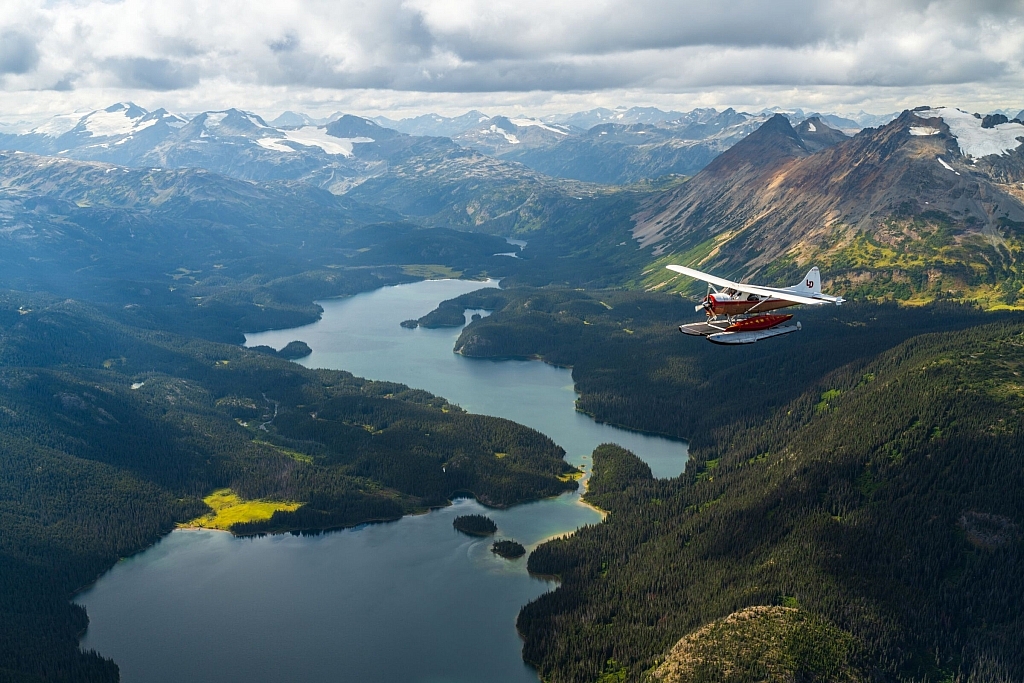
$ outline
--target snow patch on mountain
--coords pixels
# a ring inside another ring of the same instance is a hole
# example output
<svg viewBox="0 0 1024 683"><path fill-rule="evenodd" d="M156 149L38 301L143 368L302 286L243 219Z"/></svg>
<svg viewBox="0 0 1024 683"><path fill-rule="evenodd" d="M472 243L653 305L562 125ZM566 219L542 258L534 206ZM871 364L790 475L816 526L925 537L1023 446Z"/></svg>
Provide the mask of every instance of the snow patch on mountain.
<svg viewBox="0 0 1024 683"><path fill-rule="evenodd" d="M369 137L348 138L339 138L327 135L325 128L313 126L305 126L295 130L282 130L283 138L264 137L256 140L259 145L270 150L288 153L293 153L297 151L293 147L283 143L288 142L307 147L318 147L328 154L349 157L353 155L353 145L359 143L369 143L374 141Z"/></svg>
<svg viewBox="0 0 1024 683"><path fill-rule="evenodd" d="M113 111L98 110L89 114L82 121L86 130L94 137L106 137L129 134L134 130L140 130L156 123L154 118L139 125L139 121L142 117L134 118L130 117L126 109Z"/></svg>
<svg viewBox="0 0 1024 683"><path fill-rule="evenodd" d="M525 127L534 126L562 135L568 135L568 131L559 129L546 124L536 119L524 118L509 119L512 124L518 127Z"/></svg>
<svg viewBox="0 0 1024 683"><path fill-rule="evenodd" d="M519 139L513 134L501 128L494 124L489 127L489 132L494 133L499 133L503 135L506 140L511 144L515 145L520 143Z"/></svg>
<svg viewBox="0 0 1024 683"><path fill-rule="evenodd" d="M945 169L953 172L957 175L960 175L955 169L946 162L940 157L937 158L939 162Z"/></svg>
<svg viewBox="0 0 1024 683"><path fill-rule="evenodd" d="M249 122L258 127L265 128L269 127L258 117L254 115L246 113L245 117Z"/></svg>
<svg viewBox="0 0 1024 683"><path fill-rule="evenodd" d="M219 126L227 116L229 112L210 112L206 114L206 118L204 124L206 126Z"/></svg>
<svg viewBox="0 0 1024 683"><path fill-rule="evenodd" d="M910 126L909 130L910 136L929 136L938 134L940 131L937 129L932 127L914 126Z"/></svg>
<svg viewBox="0 0 1024 683"><path fill-rule="evenodd" d="M31 130L30 132L56 138L74 129L82 119L82 114L76 112L75 114L59 115L55 116L45 123Z"/></svg>
<svg viewBox="0 0 1024 683"><path fill-rule="evenodd" d="M924 110L916 113L917 117L926 118L940 117L946 124L958 142L962 153L966 156L977 157L1005 154L1018 148L1022 143L1018 138L1024 137L1024 125L1015 123L1004 123L991 128L982 128L982 121L970 114L954 108L944 107L934 109Z"/></svg>

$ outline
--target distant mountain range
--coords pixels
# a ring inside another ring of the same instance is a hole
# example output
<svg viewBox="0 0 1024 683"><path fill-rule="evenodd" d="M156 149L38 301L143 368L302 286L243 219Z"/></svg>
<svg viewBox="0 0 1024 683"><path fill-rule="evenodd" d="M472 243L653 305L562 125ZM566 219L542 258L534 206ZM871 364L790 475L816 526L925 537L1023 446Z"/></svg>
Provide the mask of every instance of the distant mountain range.
<svg viewBox="0 0 1024 683"><path fill-rule="evenodd" d="M151 112L128 101L92 112L58 116L23 133L0 133L0 148L143 168L200 168L242 179L301 181L340 194L407 162L410 149L421 162L428 147L438 159L458 153L456 146L518 163L547 176L605 184L628 184L670 175L692 175L764 122L770 114L752 115L731 110L697 109L689 112L663 111L656 108L600 109L544 119L487 115L475 110L454 118L431 114L399 120L382 117L367 119L337 112L323 119L288 110L269 122L256 114L235 109L181 115L160 109ZM860 129L858 121L829 115L818 115L825 123L850 133ZM493 163L479 158L480 164L469 175L478 178L496 169ZM795 124L805 119L799 111L788 115ZM499 176L520 173L503 167ZM398 145L393 141L402 136L411 138Z"/></svg>
<svg viewBox="0 0 1024 683"><path fill-rule="evenodd" d="M202 169L235 179L277 184L294 194L302 185L346 198L346 210L377 211L381 219L406 217L421 225L520 236L541 229L554 236L556 223L580 212L582 200L617 197L616 185L636 184L620 200L641 203L634 216L636 241L659 263L667 259L780 282L799 276L812 260L847 294L926 300L937 296L976 297L992 305L1014 304L1024 283L1015 254L1024 241L1024 155L1018 147L1024 126L1000 115L974 115L947 108L906 112L887 124L849 135L851 120L828 115L760 114L699 109L686 113L650 109L594 110L561 122L470 113L457 118L427 117L390 123L425 132L469 124L453 136L411 135L363 117L335 113L325 125L298 113L278 118L273 126L256 114L234 109L183 116L121 102L103 110L53 120L26 133L0 135L0 148L110 164L129 169ZM692 180L657 193L650 179L693 175ZM71 199L92 207L108 185L102 182ZM142 174L138 183L118 187L124 197L150 196ZM657 268L644 277L647 287L670 284ZM573 123L605 120L585 131Z"/></svg>
<svg viewBox="0 0 1024 683"><path fill-rule="evenodd" d="M819 119L810 119L794 129L785 116L778 115L709 164L688 183L649 199L635 217L634 237L661 262L675 261L727 274L792 284L812 263L820 265L834 290L860 296L885 296L922 301L944 296L975 298L990 307L1017 303L1024 281L1024 271L1019 256L1024 239L1024 146L1024 124L1009 122L983 128L983 119L952 108L906 110L894 122L847 139L836 131L825 130ZM648 286L687 286L656 269L648 272Z"/></svg>
<svg viewBox="0 0 1024 683"><path fill-rule="evenodd" d="M590 182L613 184L633 183L670 174L689 175L696 173L718 155L755 130L768 119L728 109L720 113L713 110L697 110L676 120L658 124L644 123L606 123L595 126L582 134L563 137L550 146L531 148L525 145L506 151L501 158L519 161L548 175L574 178Z"/></svg>

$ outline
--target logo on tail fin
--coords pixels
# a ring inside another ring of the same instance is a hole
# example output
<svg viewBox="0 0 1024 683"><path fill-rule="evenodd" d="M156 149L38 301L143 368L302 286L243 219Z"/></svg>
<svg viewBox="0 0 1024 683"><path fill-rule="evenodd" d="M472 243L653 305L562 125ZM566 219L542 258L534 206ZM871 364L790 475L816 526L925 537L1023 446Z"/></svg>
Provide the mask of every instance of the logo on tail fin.
<svg viewBox="0 0 1024 683"><path fill-rule="evenodd" d="M812 267L806 274L803 280L800 284L794 285L791 289L799 291L814 293L820 293L821 280L819 271L817 267Z"/></svg>

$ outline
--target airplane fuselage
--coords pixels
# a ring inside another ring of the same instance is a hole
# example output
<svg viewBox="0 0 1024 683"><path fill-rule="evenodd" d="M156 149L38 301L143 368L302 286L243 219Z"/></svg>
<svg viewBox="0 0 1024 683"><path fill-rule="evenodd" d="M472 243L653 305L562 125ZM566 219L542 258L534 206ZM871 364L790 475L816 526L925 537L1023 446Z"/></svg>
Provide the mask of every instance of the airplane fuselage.
<svg viewBox="0 0 1024 683"><path fill-rule="evenodd" d="M792 306L799 304L787 300L772 298L763 299L753 295L749 297L739 296L734 297L723 293L714 293L707 296L704 301L705 311L711 316L725 315L730 316L745 314L749 312L760 313Z"/></svg>

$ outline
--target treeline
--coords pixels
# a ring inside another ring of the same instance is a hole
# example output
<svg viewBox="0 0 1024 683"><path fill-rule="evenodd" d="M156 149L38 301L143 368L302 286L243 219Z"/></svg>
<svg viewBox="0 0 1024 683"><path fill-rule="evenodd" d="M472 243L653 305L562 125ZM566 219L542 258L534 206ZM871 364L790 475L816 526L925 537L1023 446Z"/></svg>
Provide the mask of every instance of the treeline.
<svg viewBox="0 0 1024 683"><path fill-rule="evenodd" d="M179 524L207 512L201 498L213 489L229 487L246 499L287 499L304 503L298 510L234 529L241 533L332 528L385 519L447 503L453 495L470 493L486 504L503 506L576 488L562 450L543 435L510 421L468 414L442 398L395 383L366 381L344 372L310 370L259 352L123 325L84 304L10 292L0 296L0 548L0 679L24 681L117 680L115 664L78 650L78 638L88 622L83 610L68 602L73 592L89 584L121 557L137 552Z"/></svg>
<svg viewBox="0 0 1024 683"><path fill-rule="evenodd" d="M598 448L591 487L600 505L611 512L605 522L541 546L530 555L530 570L561 575L562 586L522 609L517 625L525 637L524 655L549 681L599 680L613 659L623 680L640 681L677 640L706 624L753 605L789 605L853 636L852 648L822 671L852 663L860 678L881 681L915 680L994 681L1024 679L1024 559L1022 555L1024 408L1019 376L1024 359L1024 324L1015 322L920 335L866 360L855 359L802 385L799 395L751 424L717 432L692 450L686 473L674 480L650 480L621 449ZM750 396L751 384L736 383L733 390Z"/></svg>

